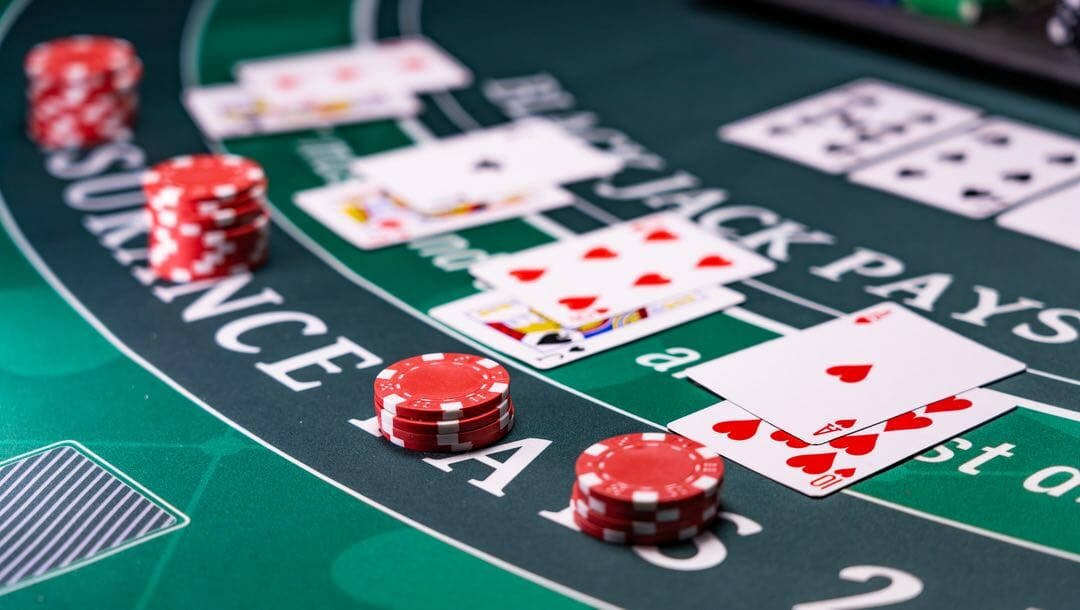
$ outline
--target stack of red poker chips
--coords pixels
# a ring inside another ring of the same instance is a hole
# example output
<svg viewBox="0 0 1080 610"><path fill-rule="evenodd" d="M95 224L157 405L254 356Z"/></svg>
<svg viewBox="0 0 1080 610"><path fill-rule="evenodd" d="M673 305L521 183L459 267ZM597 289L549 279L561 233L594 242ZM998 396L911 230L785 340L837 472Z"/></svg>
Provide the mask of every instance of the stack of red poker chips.
<svg viewBox="0 0 1080 610"><path fill-rule="evenodd" d="M723 483L724 467L722 458L703 445L681 436L656 432L616 436L594 444L580 455L575 465L576 479L571 498L574 522L584 534L611 543L656 545L686 540L699 534L712 522L718 512L719 490Z"/></svg>
<svg viewBox="0 0 1080 610"><path fill-rule="evenodd" d="M509 395L509 375L506 369L493 360L477 355L457 353L429 353L401 360L382 370L374 381L375 412L381 434L390 442L408 450L431 452L461 452L492 445L507 435L513 427L515 415L514 405Z"/></svg>
<svg viewBox="0 0 1080 610"><path fill-rule="evenodd" d="M138 106L137 86L142 75L142 64L129 41L111 37L78 35L36 44L26 56L24 67L29 82L27 127L29 137L44 149L87 147L130 137Z"/></svg>
<svg viewBox="0 0 1080 610"><path fill-rule="evenodd" d="M151 168L143 177L149 222L149 260L151 268L158 277L175 282L186 282L211 279L252 271L267 261L271 225L266 199L267 180L261 166L253 160L233 155L202 154L172 158Z"/></svg>

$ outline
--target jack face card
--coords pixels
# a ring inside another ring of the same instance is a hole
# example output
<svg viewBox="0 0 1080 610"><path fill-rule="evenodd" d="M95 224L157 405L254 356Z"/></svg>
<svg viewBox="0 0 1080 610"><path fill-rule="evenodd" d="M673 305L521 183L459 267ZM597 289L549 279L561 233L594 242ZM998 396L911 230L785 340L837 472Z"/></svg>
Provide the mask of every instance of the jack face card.
<svg viewBox="0 0 1080 610"><path fill-rule="evenodd" d="M1080 141L1034 127L1003 119L992 119L975 129L852 173L850 177L854 182L886 191L972 218L985 218L1047 190L1080 176Z"/></svg>
<svg viewBox="0 0 1080 610"><path fill-rule="evenodd" d="M1080 251L1080 182L998 216L996 220L999 226Z"/></svg>
<svg viewBox="0 0 1080 610"><path fill-rule="evenodd" d="M357 180L349 180L344 182L298 192L294 196L294 202L303 210L343 238L361 249L368 250L394 245L414 239L491 223L570 204L575 200L573 194L556 187L549 187L515 198L489 203L442 216L428 216L411 209L407 204L391 197L376 185Z"/></svg>
<svg viewBox="0 0 1080 610"><path fill-rule="evenodd" d="M979 344L892 303L882 303L788 336L769 341L688 369L689 378L806 443L819 444L847 435L912 409L1022 371L1024 364Z"/></svg>
<svg viewBox="0 0 1080 610"><path fill-rule="evenodd" d="M671 422L668 429L703 444L721 455L784 485L812 497L828 495L908 457L1001 415L1016 406L1013 398L992 390L975 389L956 396L942 399L921 408L898 415L865 430L835 439L824 445L810 445L775 427L728 401L721 402Z"/></svg>
<svg viewBox="0 0 1080 610"><path fill-rule="evenodd" d="M432 309L430 315L457 330L494 348L540 369L550 369L664 330L740 303L746 298L736 291L720 286L712 286L658 301L641 308L614 316L600 322L578 328L566 328L531 309L528 305L501 291L482 292Z"/></svg>
<svg viewBox="0 0 1080 610"><path fill-rule="evenodd" d="M861 79L724 126L720 131L721 139L795 161L831 173L840 173L931 136L939 134L975 119L980 114L977 109L871 79Z"/></svg>
<svg viewBox="0 0 1080 610"><path fill-rule="evenodd" d="M459 205L463 201L479 201L509 197L544 186L563 184L609 175L622 169L622 160L615 155L594 148L549 120L531 118L361 158L352 165L353 172L370 181L378 183L397 196L409 201L409 206L425 214L440 214Z"/></svg>
<svg viewBox="0 0 1080 610"><path fill-rule="evenodd" d="M771 271L776 267L770 260L705 231L692 222L675 213L658 213L582 235L481 262L470 267L470 272L479 279L506 292L562 326L574 328L599 321L620 313L633 311L649 304L697 289L724 284Z"/></svg>

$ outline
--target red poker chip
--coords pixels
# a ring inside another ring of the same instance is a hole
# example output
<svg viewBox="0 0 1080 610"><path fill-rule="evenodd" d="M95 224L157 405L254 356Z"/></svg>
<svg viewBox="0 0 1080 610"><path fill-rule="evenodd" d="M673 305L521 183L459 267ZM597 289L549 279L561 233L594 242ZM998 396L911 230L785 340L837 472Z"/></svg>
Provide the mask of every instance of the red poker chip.
<svg viewBox="0 0 1080 610"><path fill-rule="evenodd" d="M117 73L121 73L138 61L133 45L128 41L118 38L102 36L79 35L51 40L35 45L25 58L24 67L27 77L33 80L39 80L69 83L82 83L96 79L106 79Z"/></svg>
<svg viewBox="0 0 1080 610"><path fill-rule="evenodd" d="M582 516L576 511L572 511L575 525L584 533L592 537L609 543L643 545L651 546L674 543L691 539L705 529L706 525L699 525L689 526L683 529L655 534L637 534L622 530L607 528L592 522Z"/></svg>
<svg viewBox="0 0 1080 610"><path fill-rule="evenodd" d="M414 434L447 434L474 430L496 422L505 413L509 410L511 402L509 398L483 414L464 419L431 421L427 420L417 420L396 416L384 410L379 402L375 401L375 410L383 426L391 430Z"/></svg>
<svg viewBox="0 0 1080 610"><path fill-rule="evenodd" d="M382 370L374 380L374 394L376 402L386 411L397 417L428 421L464 419L481 415L508 398L509 375L505 368L489 358L470 354L452 353L430 353L401 360Z"/></svg>
<svg viewBox="0 0 1080 610"><path fill-rule="evenodd" d="M689 511L679 520L658 521L646 519L642 520L623 518L602 513L591 510L588 501L574 484L571 499L572 507L581 517L601 527L629 533L636 535L655 535L669 533L693 527L706 525L714 519L719 509L718 504L715 500L710 501L702 508Z"/></svg>
<svg viewBox="0 0 1080 610"><path fill-rule="evenodd" d="M692 520L709 507L718 503L718 495L704 497L697 501L682 503L675 506L646 511L635 510L630 504L619 502L611 502L588 496L582 493L575 482L574 487L578 496L584 501L591 512L624 521L647 521L659 523L666 523Z"/></svg>
<svg viewBox="0 0 1080 610"><path fill-rule="evenodd" d="M384 420L382 408L376 407L380 428L390 435L407 441L432 442L438 445L455 445L487 439L501 432L505 433L515 416L512 400L508 400L510 406L494 422L472 430L442 433L425 432L421 433L404 431L394 428L394 423Z"/></svg>
<svg viewBox="0 0 1080 610"><path fill-rule="evenodd" d="M636 511L653 511L715 496L724 475L723 460L719 455L701 444L681 436L657 432L649 432L616 436L592 445L580 455L575 465L577 485L585 496L622 504Z"/></svg>
<svg viewBox="0 0 1080 610"><path fill-rule="evenodd" d="M209 231L239 227L254 222L261 216L268 214L267 203L264 197L253 197L235 206L220 208L208 208L202 211L192 210L184 211L176 209L162 209L146 206L152 226L162 226L178 230L181 235L200 235Z"/></svg>
<svg viewBox="0 0 1080 610"><path fill-rule="evenodd" d="M261 256L240 262L228 262L217 265L203 265L199 263L167 261L157 264L151 264L150 269L160 278L176 283L182 283L220 278L254 271L264 265L268 258L265 252Z"/></svg>
<svg viewBox="0 0 1080 610"><path fill-rule="evenodd" d="M460 452L478 449L494 444L506 436L512 430L514 423L514 417L510 416L508 424L504 427L494 431L487 436L456 444L446 445L436 442L405 439L388 432L384 429L380 428L383 437L393 444L408 450L426 452Z"/></svg>
<svg viewBox="0 0 1080 610"><path fill-rule="evenodd" d="M240 156L220 154L200 154L177 157L158 164L143 175L143 187L151 206L181 206L196 202L209 200L214 201L240 199L249 196L253 189L266 186L266 178L262 168L257 162Z"/></svg>

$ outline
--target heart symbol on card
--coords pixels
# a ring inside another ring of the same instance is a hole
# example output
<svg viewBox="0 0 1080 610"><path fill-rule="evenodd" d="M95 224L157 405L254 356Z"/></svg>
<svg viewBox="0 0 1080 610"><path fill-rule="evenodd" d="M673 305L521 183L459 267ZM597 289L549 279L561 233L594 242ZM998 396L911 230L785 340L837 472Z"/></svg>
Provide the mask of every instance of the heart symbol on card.
<svg viewBox="0 0 1080 610"><path fill-rule="evenodd" d="M827 368L825 371L828 375L837 377L841 382L848 383L856 383L865 379L870 371L873 365L866 364L860 365L838 365Z"/></svg>
<svg viewBox="0 0 1080 610"><path fill-rule="evenodd" d="M865 455L871 452L875 447L878 434L856 434L839 438L829 442L829 445L836 449L840 449L851 455Z"/></svg>
<svg viewBox="0 0 1080 610"><path fill-rule="evenodd" d="M648 286L663 285L671 283L671 279L664 276L658 273L647 273L640 276L634 281L633 285L638 286Z"/></svg>
<svg viewBox="0 0 1080 610"><path fill-rule="evenodd" d="M852 477L855 473L856 469L849 467L850 468L837 469L834 474L847 478Z"/></svg>
<svg viewBox="0 0 1080 610"><path fill-rule="evenodd" d="M908 412L892 418L887 421L884 430L887 431L894 431L925 428L934 422L929 418L919 416L912 412Z"/></svg>
<svg viewBox="0 0 1080 610"><path fill-rule="evenodd" d="M923 411L928 414L931 413L953 411L961 410L969 408L973 404L970 400L962 399L953 396L928 404Z"/></svg>
<svg viewBox="0 0 1080 610"><path fill-rule="evenodd" d="M783 442L788 446L794 448L804 448L810 445L809 444L797 438L782 430L777 430L770 434L770 438L776 441Z"/></svg>
<svg viewBox="0 0 1080 610"><path fill-rule="evenodd" d="M593 296L586 296L584 297L565 297L558 300L558 303L576 311L587 308L597 301L597 297Z"/></svg>
<svg viewBox="0 0 1080 610"><path fill-rule="evenodd" d="M601 246L588 250L583 257L585 259L599 259L616 258L618 255L613 251L605 247Z"/></svg>
<svg viewBox="0 0 1080 610"><path fill-rule="evenodd" d="M645 241L668 241L678 239L678 236L664 229L658 229L646 234Z"/></svg>
<svg viewBox="0 0 1080 610"><path fill-rule="evenodd" d="M700 268L709 267L722 267L731 266L733 263L729 260L718 255L708 255L700 259L696 266Z"/></svg>
<svg viewBox="0 0 1080 610"><path fill-rule="evenodd" d="M806 454L794 456L786 461L786 464L791 467L800 469L807 474L820 474L829 470L835 460L837 452L828 452L830 453L810 454Z"/></svg>
<svg viewBox="0 0 1080 610"><path fill-rule="evenodd" d="M712 427L714 431L720 434L726 434L731 440L740 441L746 440L753 437L756 433L761 423L761 419L754 419L750 420L733 420L715 423Z"/></svg>
<svg viewBox="0 0 1080 610"><path fill-rule="evenodd" d="M546 271L546 269L517 269L509 271L510 275L523 282L531 282L541 277Z"/></svg>

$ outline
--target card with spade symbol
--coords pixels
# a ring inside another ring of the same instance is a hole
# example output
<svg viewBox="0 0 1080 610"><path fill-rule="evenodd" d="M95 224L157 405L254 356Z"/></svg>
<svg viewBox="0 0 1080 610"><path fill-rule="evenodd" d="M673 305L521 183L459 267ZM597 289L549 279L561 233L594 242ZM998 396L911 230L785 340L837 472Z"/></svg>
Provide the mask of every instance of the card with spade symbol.
<svg viewBox="0 0 1080 610"><path fill-rule="evenodd" d="M692 380L808 444L821 444L857 431L946 396L958 394L1022 371L1026 365L932 322L895 303L882 303L819 325L721 357L686 370Z"/></svg>
<svg viewBox="0 0 1080 610"><path fill-rule="evenodd" d="M542 188L610 175L622 169L621 157L594 147L547 119L529 118L490 128L360 158L352 165L352 171L368 181L377 183L421 213L432 215L448 213L461 206L463 202L504 199Z"/></svg>
<svg viewBox="0 0 1080 610"><path fill-rule="evenodd" d="M795 161L829 173L841 173L930 137L940 134L976 119L981 112L977 109L883 82L867 78L855 81L724 126L720 131L721 139Z"/></svg>
<svg viewBox="0 0 1080 610"><path fill-rule="evenodd" d="M849 178L857 183L886 191L972 218L986 218L1080 176L1080 140L1013 121L995 118L973 129L852 173Z"/></svg>
<svg viewBox="0 0 1080 610"><path fill-rule="evenodd" d="M479 279L513 296L563 327L577 328L695 290L724 284L772 271L776 266L772 261L723 238L713 235L677 213L662 212L563 240L480 262L470 267L470 272Z"/></svg>
<svg viewBox="0 0 1080 610"><path fill-rule="evenodd" d="M528 305L501 291L486 291L434 308L429 312L431 316L470 337L539 369L548 369L580 359L727 308L742 302L745 296L723 286L711 286L657 301L640 308L613 316L600 322L576 328L567 328L531 309Z"/></svg>
<svg viewBox="0 0 1080 610"><path fill-rule="evenodd" d="M729 401L721 402L671 422L667 427L672 431L704 444L721 455L782 484L812 497L828 495L895 464L908 457L952 438L1005 413L1015 407L1015 398L995 391L979 388L903 413L864 430L835 439L824 445L810 445L752 415Z"/></svg>

